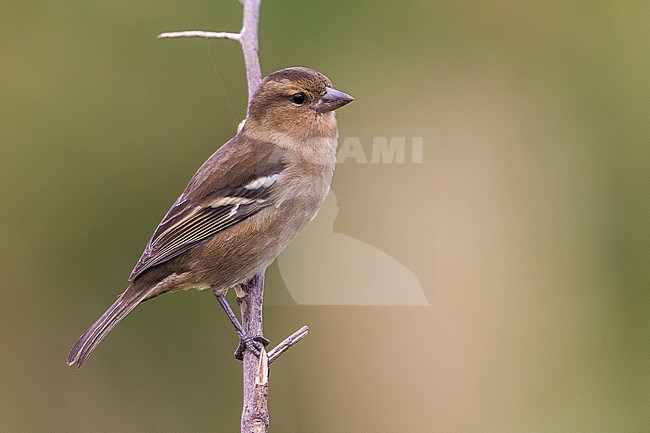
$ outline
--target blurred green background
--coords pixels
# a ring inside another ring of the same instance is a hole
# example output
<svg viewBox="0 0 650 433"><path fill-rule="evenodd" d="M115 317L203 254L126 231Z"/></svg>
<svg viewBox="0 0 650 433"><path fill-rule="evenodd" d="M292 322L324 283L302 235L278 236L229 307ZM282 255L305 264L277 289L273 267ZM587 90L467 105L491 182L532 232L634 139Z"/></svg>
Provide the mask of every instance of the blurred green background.
<svg viewBox="0 0 650 433"><path fill-rule="evenodd" d="M333 186L340 210L333 228L388 253L418 277L431 307L335 307L273 306L265 309L267 336L276 342L307 322L311 335L272 367L270 398L272 432L641 432L650 429L650 146L650 2L638 1L404 1L263 1L260 57L264 74L293 64L310 66L325 72L339 88L357 99L339 113L341 137L380 135L425 135L423 164L339 164ZM126 287L126 279L155 226L201 162L232 135L245 112L246 86L238 43L196 40L157 41L155 35L164 31L194 29L238 31L242 9L236 0L166 1L62 1L1 1L0 28L0 252L0 432L237 432L241 405L240 364L232 358L236 337L210 293L173 294L142 305L109 336L81 372L63 363L72 343ZM285 289L276 267L269 271L268 296L279 296ZM371 141L361 140L368 154Z"/></svg>

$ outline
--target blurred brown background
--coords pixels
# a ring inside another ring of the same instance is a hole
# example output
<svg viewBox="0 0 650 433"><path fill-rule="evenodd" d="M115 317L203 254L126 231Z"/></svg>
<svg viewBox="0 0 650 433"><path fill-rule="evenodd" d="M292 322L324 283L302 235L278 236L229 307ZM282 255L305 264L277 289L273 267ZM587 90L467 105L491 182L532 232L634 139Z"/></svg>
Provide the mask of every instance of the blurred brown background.
<svg viewBox="0 0 650 433"><path fill-rule="evenodd" d="M381 136L425 136L422 164L359 164L349 160L338 166L333 187L340 208L333 229L387 253L417 277L431 307L291 306L277 266L270 270L267 295L281 300L265 310L267 336L276 342L307 322L311 335L272 367L270 404L272 432L641 432L650 429L650 260L649 2L495 1L318 2L265 0L262 7L261 60L264 73L294 64L321 70L357 100L338 114L342 138L356 135L369 155L375 128ZM168 1L2 1L0 19L0 249L0 432L238 432L241 392L239 363L232 358L236 337L209 292L168 295L142 305L112 333L80 372L63 363L73 342L126 286L126 278L157 223L202 161L233 134L245 111L246 90L240 46L233 42L193 40L157 41L154 36L163 31L192 29L239 30L242 9L236 0Z"/></svg>

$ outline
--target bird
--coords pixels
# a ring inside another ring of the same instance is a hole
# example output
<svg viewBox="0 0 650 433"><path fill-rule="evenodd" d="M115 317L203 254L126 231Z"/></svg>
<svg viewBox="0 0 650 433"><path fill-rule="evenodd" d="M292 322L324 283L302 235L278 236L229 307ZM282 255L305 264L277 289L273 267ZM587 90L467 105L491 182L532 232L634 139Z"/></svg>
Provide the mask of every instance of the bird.
<svg viewBox="0 0 650 433"><path fill-rule="evenodd" d="M67 358L67 364L80 368L108 333L139 304L162 294L191 289L211 289L239 334L241 350L251 350L259 355L260 343L265 343L263 336L246 336L225 297L230 288L236 288L267 268L308 222L315 218L329 191L335 168L338 132L335 110L353 101L353 97L333 88L332 82L322 73L308 67L289 67L269 74L261 82L249 103L247 116L236 135L209 157L197 171L157 227L130 275L128 287L97 321L86 330L73 347Z"/></svg>

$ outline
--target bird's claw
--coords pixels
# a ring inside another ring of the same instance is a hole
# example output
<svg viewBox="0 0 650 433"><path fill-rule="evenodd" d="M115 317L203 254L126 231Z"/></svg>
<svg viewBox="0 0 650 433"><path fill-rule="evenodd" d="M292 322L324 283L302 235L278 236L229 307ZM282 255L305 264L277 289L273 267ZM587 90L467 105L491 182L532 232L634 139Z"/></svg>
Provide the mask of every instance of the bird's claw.
<svg viewBox="0 0 650 433"><path fill-rule="evenodd" d="M238 346L234 354L234 357L239 360L243 360L243 355L245 350L251 351L256 357L260 356L262 347L266 347L270 341L264 337L260 336L253 337L249 336L245 336L241 338Z"/></svg>

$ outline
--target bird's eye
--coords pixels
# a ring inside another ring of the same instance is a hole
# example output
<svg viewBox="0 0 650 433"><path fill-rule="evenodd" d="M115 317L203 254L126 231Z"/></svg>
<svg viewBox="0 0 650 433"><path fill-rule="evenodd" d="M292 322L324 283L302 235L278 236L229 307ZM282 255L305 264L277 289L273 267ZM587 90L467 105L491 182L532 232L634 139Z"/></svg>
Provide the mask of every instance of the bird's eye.
<svg viewBox="0 0 650 433"><path fill-rule="evenodd" d="M303 105L306 99L306 95L304 93L300 92L301 93L296 93L291 95L291 98L294 103L298 105Z"/></svg>

